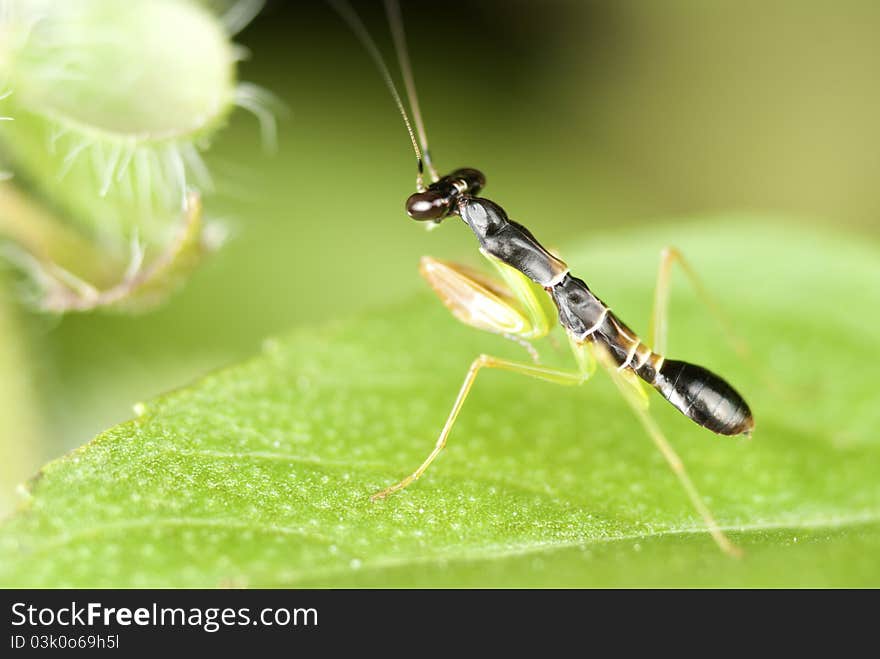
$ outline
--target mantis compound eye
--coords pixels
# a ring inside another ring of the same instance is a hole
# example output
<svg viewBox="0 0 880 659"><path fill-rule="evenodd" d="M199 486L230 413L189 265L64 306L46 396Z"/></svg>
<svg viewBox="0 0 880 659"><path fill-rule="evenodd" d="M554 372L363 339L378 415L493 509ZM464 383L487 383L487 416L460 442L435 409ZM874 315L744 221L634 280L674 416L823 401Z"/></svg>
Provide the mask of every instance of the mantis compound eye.
<svg viewBox="0 0 880 659"><path fill-rule="evenodd" d="M406 206L407 213L412 219L422 221L438 221L444 218L449 214L451 209L450 198L435 191L429 190L427 191L413 194L407 199Z"/></svg>
<svg viewBox="0 0 880 659"><path fill-rule="evenodd" d="M421 221L431 221L438 222L448 216L458 212L457 207L463 200L478 193L485 184L485 177L479 170L468 168L462 168L434 182L428 189L411 195L406 202L406 209L409 216L413 219Z"/></svg>

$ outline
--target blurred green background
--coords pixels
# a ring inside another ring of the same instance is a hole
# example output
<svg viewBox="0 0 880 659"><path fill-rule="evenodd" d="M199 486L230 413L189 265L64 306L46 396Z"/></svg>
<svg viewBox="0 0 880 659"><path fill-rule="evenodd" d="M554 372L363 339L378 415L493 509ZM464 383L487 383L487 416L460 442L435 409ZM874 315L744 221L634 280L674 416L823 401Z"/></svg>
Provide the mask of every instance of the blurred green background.
<svg viewBox="0 0 880 659"><path fill-rule="evenodd" d="M660 2L488 2L460 1L439 11L436 3L403 2L403 11L432 149L440 169L474 165L488 173L488 194L560 252L574 238L673 218L683 235L694 218L729 210L754 210L789 219L793 232L805 223L827 224L875 242L878 236L880 155L880 4L869 2L766 2L671 0ZM290 110L280 121L277 153L264 152L254 118L237 112L206 155L218 189L206 199L207 215L226 220L233 237L161 310L145 316L71 315L60 319L25 311L15 303L17 291L6 276L0 296L0 454L25 466L21 476L131 415L132 405L256 351L264 337L289 328L384 305L424 288L415 268L422 253L475 262L474 238L452 221L431 234L404 216L403 201L413 188L414 163L403 128L379 76L348 29L322 2L272 3L236 39L252 51L239 76L273 91ZM355 3L387 54L391 49L379 2Z"/></svg>

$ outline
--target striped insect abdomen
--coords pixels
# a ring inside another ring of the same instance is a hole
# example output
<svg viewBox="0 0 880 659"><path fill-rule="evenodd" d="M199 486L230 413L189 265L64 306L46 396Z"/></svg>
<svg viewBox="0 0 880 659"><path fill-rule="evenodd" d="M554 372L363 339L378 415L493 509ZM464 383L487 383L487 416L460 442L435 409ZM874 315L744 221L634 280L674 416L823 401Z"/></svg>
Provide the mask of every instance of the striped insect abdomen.
<svg viewBox="0 0 880 659"><path fill-rule="evenodd" d="M643 380L652 386L678 410L698 424L716 433L724 435L735 435L751 432L755 423L745 401L725 380L703 367L678 360L666 359L650 350L622 321L609 311L593 337L607 346L611 356L620 369L631 369Z"/></svg>
<svg viewBox="0 0 880 659"><path fill-rule="evenodd" d="M651 384L674 406L698 424L721 435L735 435L752 432L754 421L748 405L733 387L720 377L700 366L680 361L668 359L663 361Z"/></svg>
<svg viewBox="0 0 880 659"><path fill-rule="evenodd" d="M743 398L723 379L706 369L689 363L664 358L654 352L603 303L593 295L582 281L569 275L550 291L560 311L560 321L578 341L596 341L606 347L609 355L619 368L631 370L653 387L677 409L698 424L718 434L735 435L750 432L754 425L751 413Z"/></svg>

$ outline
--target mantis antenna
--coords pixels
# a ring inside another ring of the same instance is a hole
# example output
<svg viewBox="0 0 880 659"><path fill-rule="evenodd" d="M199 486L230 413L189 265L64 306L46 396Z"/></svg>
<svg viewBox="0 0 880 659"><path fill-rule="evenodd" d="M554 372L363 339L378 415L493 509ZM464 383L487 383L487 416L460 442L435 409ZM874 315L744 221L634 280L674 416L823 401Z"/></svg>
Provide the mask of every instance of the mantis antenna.
<svg viewBox="0 0 880 659"><path fill-rule="evenodd" d="M426 133L415 86L411 63L407 47L403 21L398 0L385 0L384 4L392 35L400 69L402 74L410 108L416 128L425 163L431 178L434 183L440 178L432 162Z"/></svg>
<svg viewBox="0 0 880 659"><path fill-rule="evenodd" d="M423 155L405 107L389 70L376 44L358 15L346 0L327 0L330 5L348 25L373 60L391 94L404 123L417 159L417 189L422 192L426 189L423 179L426 159ZM415 114L420 128L420 136L425 145L424 130L421 124L421 118L419 114ZM437 180L435 169L429 164L432 179ZM407 82L407 92L410 100L416 91L410 92L410 84ZM399 6L396 13L399 19Z"/></svg>

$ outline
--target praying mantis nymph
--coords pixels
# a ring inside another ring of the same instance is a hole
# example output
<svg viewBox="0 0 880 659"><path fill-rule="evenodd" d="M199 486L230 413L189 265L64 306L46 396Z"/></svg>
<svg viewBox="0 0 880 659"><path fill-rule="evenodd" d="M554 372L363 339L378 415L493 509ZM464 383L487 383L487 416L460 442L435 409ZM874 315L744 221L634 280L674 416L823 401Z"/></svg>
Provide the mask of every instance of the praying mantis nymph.
<svg viewBox="0 0 880 659"><path fill-rule="evenodd" d="M418 162L417 191L406 200L406 211L411 219L436 224L457 215L475 233L482 254L501 276L496 280L464 266L425 256L420 262L420 272L456 319L474 328L495 333L524 345L531 357L531 361L514 361L483 354L473 359L432 451L413 474L371 496L380 500L418 480L445 447L448 437L481 369L499 369L561 385L576 386L588 381L599 363L618 386L626 401L672 469L719 548L733 556L741 552L723 533L691 480L681 460L648 410L649 396L642 383L647 383L684 415L700 425L720 435L750 435L755 423L747 403L724 379L702 367L665 357L671 267L678 263L712 311L720 315L691 268L677 250L667 247L661 254L649 340L647 344L612 312L581 280L571 274L566 263L543 247L527 228L511 219L497 203L479 196L486 183L482 172L466 167L440 177L431 160L408 55L399 7L394 0L384 0L415 126L415 131L381 54L358 16L344 0L330 0L331 4L354 31L378 67L403 118ZM574 357L574 369L562 370L542 365L530 342L548 335L553 326L536 294L534 283L544 289L554 304ZM424 183L426 169L431 183Z"/></svg>

